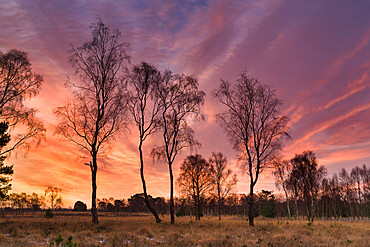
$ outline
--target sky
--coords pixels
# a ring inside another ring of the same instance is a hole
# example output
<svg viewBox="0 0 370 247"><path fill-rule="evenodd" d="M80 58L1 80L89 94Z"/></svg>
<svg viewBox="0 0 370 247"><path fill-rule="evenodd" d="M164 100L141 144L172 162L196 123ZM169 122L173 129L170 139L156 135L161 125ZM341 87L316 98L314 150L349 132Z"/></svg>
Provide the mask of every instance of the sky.
<svg viewBox="0 0 370 247"><path fill-rule="evenodd" d="M46 140L26 154L14 152L6 162L14 165L13 192L42 193L49 185L61 188L65 206L72 206L77 199L91 205L91 177L89 168L83 164L89 161L80 154L75 146L54 133L58 121L53 114L53 109L66 103L72 97L64 85L67 78L75 74L67 60L67 52L71 45L80 46L90 37L89 25L101 17L106 25L121 30L122 40L131 44L130 53L133 65L145 60L162 70L169 69L176 73L183 73L194 75L207 95L203 109L206 115L206 121L192 123L196 137L203 145L197 152L208 158L213 151L222 152L227 156L229 165L238 175L238 193L248 193L248 176L241 173L236 161L237 155L213 116L223 109L211 96L210 92L220 84L220 78L234 82L237 74L247 68L251 74L275 90L277 95L283 102L280 113L289 116L291 140L286 142L283 154L285 158L292 158L294 154L309 150L314 150L320 165L326 166L329 176L343 168L348 170L357 165L370 164L370 14L370 1L328 1L273 0L249 1L197 1L151 0L109 1L7 0L0 3L0 51L5 52L13 48L27 51L32 64L33 71L43 75L45 80L39 95L25 104L38 110L36 115L47 127ZM127 198L142 191L139 172L138 143L137 133L133 126L131 132L118 137L111 152L100 164L97 181L98 187L98 198ZM168 169L165 164L155 162L146 154L145 161L145 173L149 195L169 197L169 180ZM256 186L257 190L267 189L277 191L272 175L267 171L260 177ZM176 178L182 161L191 151L184 151L175 162L174 173ZM147 154L160 141L154 137L144 145Z"/></svg>

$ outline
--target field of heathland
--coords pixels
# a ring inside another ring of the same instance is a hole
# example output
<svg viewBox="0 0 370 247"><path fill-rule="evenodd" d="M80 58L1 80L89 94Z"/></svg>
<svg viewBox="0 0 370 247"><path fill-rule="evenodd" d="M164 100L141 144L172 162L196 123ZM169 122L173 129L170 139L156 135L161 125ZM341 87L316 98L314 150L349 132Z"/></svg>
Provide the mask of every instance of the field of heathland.
<svg viewBox="0 0 370 247"><path fill-rule="evenodd" d="M217 217L202 217L200 221L186 217L178 217L175 224L171 226L168 215L163 218L162 223L156 224L153 217L145 214L127 215L120 215L113 213L107 213L99 215L100 222L98 225L92 224L90 215L86 213L55 214L54 218L44 218L42 214L26 215L4 215L0 219L0 246L115 246L365 246L370 246L370 222L366 220L315 220L312 224L308 224L306 220L268 219L258 217L255 221L255 227L250 227L244 217L228 216L219 221Z"/></svg>

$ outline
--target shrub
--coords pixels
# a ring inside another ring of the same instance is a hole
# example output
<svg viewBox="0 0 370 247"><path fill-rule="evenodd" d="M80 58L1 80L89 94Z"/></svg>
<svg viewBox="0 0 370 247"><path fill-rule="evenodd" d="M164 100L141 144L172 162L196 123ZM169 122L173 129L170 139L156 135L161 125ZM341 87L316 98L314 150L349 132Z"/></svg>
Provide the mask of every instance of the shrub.
<svg viewBox="0 0 370 247"><path fill-rule="evenodd" d="M47 209L45 212L45 218L53 218L54 216L54 214L51 209Z"/></svg>
<svg viewBox="0 0 370 247"><path fill-rule="evenodd" d="M78 244L73 242L73 237L71 236L68 237L67 241L63 242L64 239L63 238L60 233L57 238L52 243L51 241L50 246L54 246L55 244L55 246L66 247L76 247L77 245Z"/></svg>

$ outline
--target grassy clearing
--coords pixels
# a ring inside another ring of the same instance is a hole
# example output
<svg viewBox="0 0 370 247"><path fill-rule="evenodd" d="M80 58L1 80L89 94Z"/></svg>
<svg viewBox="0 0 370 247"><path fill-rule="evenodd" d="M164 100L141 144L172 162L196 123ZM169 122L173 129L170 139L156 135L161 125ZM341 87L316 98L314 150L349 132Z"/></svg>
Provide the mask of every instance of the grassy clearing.
<svg viewBox="0 0 370 247"><path fill-rule="evenodd" d="M257 219L255 228L251 228L243 218L229 217L224 217L220 223L216 217L205 217L199 222L192 221L187 217L177 218L176 225L170 225L168 217L164 219L164 223L156 224L150 215L118 217L113 214L101 216L99 225L92 225L89 215L80 215L58 216L52 219L42 218L40 214L32 217L22 216L0 218L0 246L47 246L61 235L66 243L68 236L72 236L72 243L77 243L80 247L87 246L370 246L370 222L360 222L316 221L313 225L309 225L304 221L273 220Z"/></svg>

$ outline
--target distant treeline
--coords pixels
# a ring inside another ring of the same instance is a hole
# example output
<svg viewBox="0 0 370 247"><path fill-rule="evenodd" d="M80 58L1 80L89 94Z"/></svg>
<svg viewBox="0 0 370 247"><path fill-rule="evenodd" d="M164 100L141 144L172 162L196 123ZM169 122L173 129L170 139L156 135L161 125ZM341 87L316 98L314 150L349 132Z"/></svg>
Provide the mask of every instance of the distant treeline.
<svg viewBox="0 0 370 247"><path fill-rule="evenodd" d="M322 177L313 189L317 191L317 196L314 202L314 216L319 218L358 217L370 217L370 169L364 165L361 167L356 166L349 172L344 168L330 177ZM275 217L289 217L287 203L294 205L291 209L293 217L297 218L296 212L298 212L298 217L305 217L309 214L307 197L303 188L296 188L287 186L288 198L288 203L284 195L279 194L275 195L271 191L263 190L261 192L254 194L255 207L253 211L254 216ZM149 213L145 203L144 194L136 194L128 199L118 200L113 198L105 199L98 199L97 203L99 212L138 212ZM220 212L224 215L239 215L243 216L247 215L248 207L249 194L242 194L232 193L223 200ZM174 198L176 211L176 216L191 216L196 215L196 210L192 198L184 196ZM202 214L212 216L218 214L218 199L216 195L208 193L202 206ZM162 197L158 197L154 198L149 196L151 205L161 214L169 214L169 201ZM297 197L294 196L294 191L297 191Z"/></svg>
<svg viewBox="0 0 370 247"><path fill-rule="evenodd" d="M59 188L50 186L46 189L44 194L39 194L35 193L29 194L23 192L21 193L12 193L6 197L6 199L0 202L1 209L7 211L12 211L16 210L17 212L30 211L38 211L44 209L48 209L48 208L52 210L57 209L61 209L63 206L63 202L60 193L62 190Z"/></svg>
<svg viewBox="0 0 370 247"><path fill-rule="evenodd" d="M370 217L370 169L364 165L361 167L356 166L349 172L344 168L330 177L323 177L318 185L318 195L315 204L315 217L324 218L355 217L359 218ZM288 217L287 202L283 195L279 194L274 195L272 191L262 190L261 192L254 194L255 206L253 210L254 217L261 216L273 218L274 217ZM119 199L109 198L97 199L98 212L117 212L140 213L150 213L146 206L144 194L138 193L127 199ZM9 197L9 201L3 202L1 210L6 211L24 212L33 211L39 211L46 208L47 201L45 196L34 193L29 195L25 193L12 193ZM248 206L249 194L242 194L232 193L223 200L221 208L222 215L235 215L246 216L248 212ZM183 196L174 198L176 216L196 216L196 209L190 197ZM218 215L218 200L217 196L209 193L202 206L202 216L214 216ZM162 197L153 197L149 195L149 203L162 215L169 213L169 201ZM307 217L307 201L303 193L298 193L297 204L297 208L291 211L298 212L298 217ZM87 207L85 203L77 201L74 206L74 211L87 211ZM294 196L289 196L288 203L295 205L295 201ZM61 209L60 205L56 205L55 209ZM296 218L296 213L290 212Z"/></svg>

